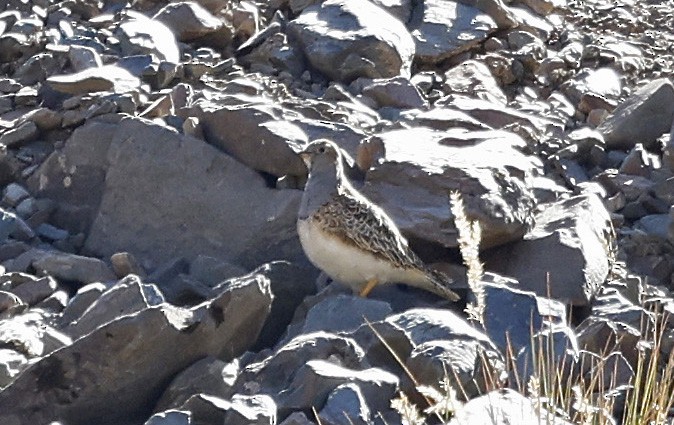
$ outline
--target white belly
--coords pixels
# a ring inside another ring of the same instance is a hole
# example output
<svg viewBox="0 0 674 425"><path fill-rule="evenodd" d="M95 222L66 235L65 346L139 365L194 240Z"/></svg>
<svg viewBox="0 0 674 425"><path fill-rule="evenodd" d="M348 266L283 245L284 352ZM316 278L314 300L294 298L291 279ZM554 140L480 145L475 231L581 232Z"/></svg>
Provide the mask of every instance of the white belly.
<svg viewBox="0 0 674 425"><path fill-rule="evenodd" d="M349 286L356 291L360 290L368 280L375 279L380 283L392 282L409 283L417 280L421 277L418 271L400 269L393 267L387 262L373 255L365 253L361 250L346 244L338 238L325 234L310 220L299 220L297 225L299 237L304 250L308 258L316 267L321 269L333 279Z"/></svg>

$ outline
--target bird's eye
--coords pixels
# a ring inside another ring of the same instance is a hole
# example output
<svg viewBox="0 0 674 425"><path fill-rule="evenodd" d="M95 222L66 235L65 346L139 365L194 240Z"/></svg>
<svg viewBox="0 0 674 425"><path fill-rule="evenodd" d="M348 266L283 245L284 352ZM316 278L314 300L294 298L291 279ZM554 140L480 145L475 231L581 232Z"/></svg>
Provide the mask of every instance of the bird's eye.
<svg viewBox="0 0 674 425"><path fill-rule="evenodd" d="M324 153L326 152L326 148L324 147L320 147L318 151L320 152L318 153Z"/></svg>

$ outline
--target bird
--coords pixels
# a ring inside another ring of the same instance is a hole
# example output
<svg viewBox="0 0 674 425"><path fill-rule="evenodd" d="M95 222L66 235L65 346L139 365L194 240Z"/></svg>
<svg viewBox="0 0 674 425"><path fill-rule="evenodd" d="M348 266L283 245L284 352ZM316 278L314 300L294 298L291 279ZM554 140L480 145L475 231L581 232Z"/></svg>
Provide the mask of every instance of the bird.
<svg viewBox="0 0 674 425"><path fill-rule="evenodd" d="M460 297L448 287L453 282L449 277L428 267L410 248L408 243L394 222L384 210L369 200L354 187L345 175L342 152L338 145L326 138L310 142L300 154L309 172L298 213L297 230L303 250L312 264L327 274L330 278L346 285L361 296L366 297L377 285L391 283L402 283L428 291L452 301L457 301Z"/></svg>

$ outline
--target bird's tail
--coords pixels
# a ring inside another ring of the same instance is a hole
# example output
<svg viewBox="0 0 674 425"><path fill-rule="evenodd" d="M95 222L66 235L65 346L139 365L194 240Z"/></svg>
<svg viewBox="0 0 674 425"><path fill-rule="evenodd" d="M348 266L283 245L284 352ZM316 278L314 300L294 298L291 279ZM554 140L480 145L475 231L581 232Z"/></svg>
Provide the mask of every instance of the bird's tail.
<svg viewBox="0 0 674 425"><path fill-rule="evenodd" d="M459 295L450 289L449 285L453 283L453 280L442 272L428 268L426 270L426 274L430 283L432 288L430 291L449 300L455 302L460 299Z"/></svg>

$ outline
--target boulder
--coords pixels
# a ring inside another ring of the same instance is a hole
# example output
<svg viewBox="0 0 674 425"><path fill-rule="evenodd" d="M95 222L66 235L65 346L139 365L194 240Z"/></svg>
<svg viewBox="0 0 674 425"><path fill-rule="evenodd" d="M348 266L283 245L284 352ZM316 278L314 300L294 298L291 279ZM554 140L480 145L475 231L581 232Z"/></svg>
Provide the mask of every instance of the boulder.
<svg viewBox="0 0 674 425"><path fill-rule="evenodd" d="M288 24L288 34L296 39L310 63L330 79L345 82L349 82L359 77L378 78L386 78L400 75L408 77L415 49L412 37L401 22L384 10L370 2L365 2L358 0L328 0L306 8L299 16Z"/></svg>
<svg viewBox="0 0 674 425"><path fill-rule="evenodd" d="M157 265L177 257L183 257L190 261L200 255L207 255L254 268L266 260L282 258L305 261L295 230L296 214L301 196L301 191L269 189L262 176L202 141L175 133L164 127L139 119L108 116L109 121L88 124L68 141L62 150L54 152L31 180L31 186L57 202L56 220L73 234L89 230L85 244L85 252L106 257L122 251L131 252L141 264ZM75 218L69 212L79 213Z"/></svg>
<svg viewBox="0 0 674 425"><path fill-rule="evenodd" d="M459 2L440 0L424 0L426 1L417 3L407 27L412 35L416 46L415 59L423 63L435 64L474 47L485 39L498 28L496 22L487 14L476 7Z"/></svg>
<svg viewBox="0 0 674 425"><path fill-rule="evenodd" d="M57 420L76 425L92 423L119 423L122 419L129 420L147 417L157 399L176 374L194 362L209 355L229 360L241 354L253 344L270 308L272 296L267 282L250 281L246 283L225 288L219 296L191 309L184 309L165 304L149 307L134 314L120 317L33 364L0 394L0 421L7 424L34 423L49 423Z"/></svg>
<svg viewBox="0 0 674 425"><path fill-rule="evenodd" d="M463 197L468 216L480 223L482 230L481 247L490 247L521 238L529 224L534 204L533 195L528 186L530 178L542 174L542 163L537 158L523 154L520 150L527 145L519 136L503 131L481 132L468 132L461 130L438 132L422 128L387 131L378 135L383 144L383 151L376 154L382 158L367 170L363 192L367 197L385 210L408 238L435 243L447 247L456 247L458 235L449 206L449 192L458 190Z"/></svg>
<svg viewBox="0 0 674 425"><path fill-rule="evenodd" d="M669 132L674 116L674 86L669 79L661 78L650 82L639 89L621 103L602 123L596 130L602 133L608 147L612 149L628 149L638 143L650 146L663 134Z"/></svg>
<svg viewBox="0 0 674 425"><path fill-rule="evenodd" d="M308 143L307 137L303 130L294 124L283 119L281 109L270 104L260 104L256 105L242 105L226 106L213 110L207 110L200 116L206 140L211 144L219 148L244 164L254 169L268 173L278 177L286 175L302 176L307 174L306 167L298 154Z"/></svg>
<svg viewBox="0 0 674 425"><path fill-rule="evenodd" d="M165 6L154 15L153 19L161 22L171 29L179 41L184 42L189 42L219 31L224 27L224 22L214 16L207 10L198 4L190 1L179 2L171 3ZM229 37L231 40L231 32Z"/></svg>
<svg viewBox="0 0 674 425"><path fill-rule="evenodd" d="M545 205L534 218L534 225L526 234L522 240L500 248L488 254L485 259L489 268L501 274L512 277L519 281L521 289L533 292L541 297L547 297L574 305L587 305L608 276L612 254L613 241L611 219L599 197L591 192Z"/></svg>

